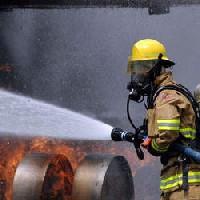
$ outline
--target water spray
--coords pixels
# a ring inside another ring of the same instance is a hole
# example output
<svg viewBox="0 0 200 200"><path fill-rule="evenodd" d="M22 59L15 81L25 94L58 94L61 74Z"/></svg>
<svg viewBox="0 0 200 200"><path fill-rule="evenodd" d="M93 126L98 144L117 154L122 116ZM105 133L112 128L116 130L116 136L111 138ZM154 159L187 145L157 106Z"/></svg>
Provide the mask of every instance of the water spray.
<svg viewBox="0 0 200 200"><path fill-rule="evenodd" d="M0 130L1 133L5 133L5 136L15 133L18 136L33 136L39 136L59 138L70 140L110 140L110 134L112 127L102 122L83 115L65 108L63 108L40 101L32 99L32 98L19 95L13 93L0 90Z"/></svg>

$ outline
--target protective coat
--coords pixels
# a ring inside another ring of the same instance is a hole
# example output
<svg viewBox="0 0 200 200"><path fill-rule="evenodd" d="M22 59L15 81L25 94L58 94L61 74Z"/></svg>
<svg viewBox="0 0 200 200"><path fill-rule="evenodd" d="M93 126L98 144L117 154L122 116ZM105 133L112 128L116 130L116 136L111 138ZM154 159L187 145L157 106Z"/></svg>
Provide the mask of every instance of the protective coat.
<svg viewBox="0 0 200 200"><path fill-rule="evenodd" d="M190 145L196 136L195 121L195 114L193 110L192 106L188 99L182 94L176 91L172 90L163 90L159 94L154 103L153 109L148 109L148 135L152 140L151 145L149 148L150 152L156 155L163 156L168 152L170 144L171 144L177 140L179 140L186 145ZM182 168L181 155L176 152L172 152L167 162L163 166L161 173L160 188L163 194L171 194L177 191L182 191L183 178ZM195 163L191 159L189 166L189 170L188 179L189 185L197 186L200 185L200 169L200 165ZM171 85L176 83L173 81L171 71L160 75L155 81L156 85L160 86ZM196 199L200 199L199 195Z"/></svg>

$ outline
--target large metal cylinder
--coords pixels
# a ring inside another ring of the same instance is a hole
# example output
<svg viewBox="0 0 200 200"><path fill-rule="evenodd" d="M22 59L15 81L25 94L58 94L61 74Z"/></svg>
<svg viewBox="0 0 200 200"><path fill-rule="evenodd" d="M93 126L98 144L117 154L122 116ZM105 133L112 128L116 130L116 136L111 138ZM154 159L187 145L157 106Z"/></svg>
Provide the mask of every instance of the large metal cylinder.
<svg viewBox="0 0 200 200"><path fill-rule="evenodd" d="M41 153L30 153L32 154L27 154L20 164L18 165L14 179L13 186L13 200L71 200L73 174L71 166L68 160L65 156L61 155L56 155Z"/></svg>
<svg viewBox="0 0 200 200"><path fill-rule="evenodd" d="M126 160L123 156L105 155L95 154L93 155L89 155L84 158L77 170L74 178L73 189L73 195L72 193L73 200L134 200L134 193L133 180L130 168Z"/></svg>

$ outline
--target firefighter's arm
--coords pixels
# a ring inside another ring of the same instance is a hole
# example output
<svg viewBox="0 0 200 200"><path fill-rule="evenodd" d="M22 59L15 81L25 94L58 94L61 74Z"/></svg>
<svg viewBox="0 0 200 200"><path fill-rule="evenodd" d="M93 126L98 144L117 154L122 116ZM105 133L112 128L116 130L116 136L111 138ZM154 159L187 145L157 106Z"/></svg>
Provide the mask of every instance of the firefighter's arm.
<svg viewBox="0 0 200 200"><path fill-rule="evenodd" d="M169 130L171 131L163 131L159 133L158 137L155 137L151 139L151 143L148 147L148 151L153 155L155 156L159 156L162 155L162 154L167 152L170 145L171 144L179 137L179 133L176 131Z"/></svg>
<svg viewBox="0 0 200 200"><path fill-rule="evenodd" d="M178 98L176 94L168 94L164 95L161 95L156 102L155 109L155 131L154 135L148 137L150 137L151 138L151 142L149 146L148 145L148 150L151 154L155 156L159 156L168 151L169 147L172 143L176 141L179 136L180 122L180 109L178 108L178 104L180 100L179 97Z"/></svg>

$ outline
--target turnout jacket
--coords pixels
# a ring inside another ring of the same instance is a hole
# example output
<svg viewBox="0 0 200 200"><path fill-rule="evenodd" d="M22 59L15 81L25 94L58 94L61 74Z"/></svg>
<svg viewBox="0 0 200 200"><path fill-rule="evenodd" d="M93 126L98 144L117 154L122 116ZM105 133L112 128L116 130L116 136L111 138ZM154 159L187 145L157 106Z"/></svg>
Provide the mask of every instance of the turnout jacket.
<svg viewBox="0 0 200 200"><path fill-rule="evenodd" d="M167 154L169 151L170 144L176 141L180 141L185 144L189 146L196 136L195 121L195 114L193 110L192 106L188 99L181 93L173 90L163 90L157 97L155 101L152 109L148 109L147 115L148 121L148 137L152 139L152 141L149 147L149 152L154 155L161 156L161 157ZM160 184L160 188L162 192L171 192L181 188L183 183L183 164L181 155L176 152L171 152L167 162L163 166L161 171ZM189 165L188 180L188 184L200 185L200 165L196 164L191 160ZM162 73L155 81L156 86L162 86L176 84L172 79L172 72Z"/></svg>

